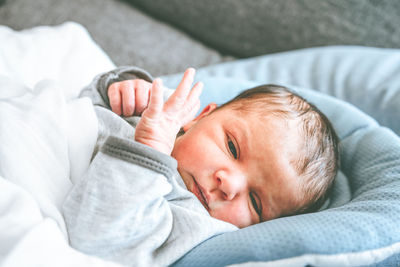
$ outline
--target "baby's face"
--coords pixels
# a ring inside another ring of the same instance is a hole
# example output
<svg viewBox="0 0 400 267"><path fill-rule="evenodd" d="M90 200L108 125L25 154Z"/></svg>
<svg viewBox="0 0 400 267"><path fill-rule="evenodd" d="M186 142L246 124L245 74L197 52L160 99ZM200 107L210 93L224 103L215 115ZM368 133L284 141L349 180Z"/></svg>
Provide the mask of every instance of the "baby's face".
<svg viewBox="0 0 400 267"><path fill-rule="evenodd" d="M195 194L212 217L229 222L241 228L264 221L290 214L298 207L300 192L300 183L291 162L295 157L297 152L298 132L294 122L288 122L271 115L261 121L258 115L241 115L227 107L211 112L216 108L215 104L209 104L197 118L184 126L185 134L177 138L172 155L178 161L178 169L188 189Z"/></svg>

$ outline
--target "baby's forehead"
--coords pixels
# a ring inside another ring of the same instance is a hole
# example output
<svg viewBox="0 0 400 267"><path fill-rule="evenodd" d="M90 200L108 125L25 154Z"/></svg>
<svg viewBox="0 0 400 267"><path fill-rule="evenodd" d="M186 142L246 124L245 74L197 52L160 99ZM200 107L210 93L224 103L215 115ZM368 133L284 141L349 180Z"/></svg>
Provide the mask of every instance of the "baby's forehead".
<svg viewBox="0 0 400 267"><path fill-rule="evenodd" d="M267 140L273 136L275 137L277 141L287 142L289 140L291 144L302 143L302 138L305 134L302 134L302 121L297 117L286 116L271 109L265 109L261 111L258 107L254 108L238 108L233 105L223 106L221 110L225 115L222 116L222 121L231 127L238 128L239 131L243 131L249 133L245 136L249 138L265 139ZM273 149L276 146L272 146Z"/></svg>
<svg viewBox="0 0 400 267"><path fill-rule="evenodd" d="M271 105L271 106L264 105L263 107L255 106L246 106L231 104L224 106L221 109L232 116L245 120L256 119L256 126L260 127L268 125L276 125L278 124L284 128L291 129L301 129L302 125L302 121L299 116L292 116L288 115L286 110L283 111L275 106Z"/></svg>

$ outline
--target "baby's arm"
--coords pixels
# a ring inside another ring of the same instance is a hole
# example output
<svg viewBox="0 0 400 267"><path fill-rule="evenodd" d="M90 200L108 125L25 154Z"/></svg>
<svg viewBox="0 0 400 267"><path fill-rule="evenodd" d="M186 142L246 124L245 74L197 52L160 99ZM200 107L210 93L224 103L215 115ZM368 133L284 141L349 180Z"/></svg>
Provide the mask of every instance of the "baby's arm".
<svg viewBox="0 0 400 267"><path fill-rule="evenodd" d="M171 192L172 188L169 181L176 173L177 163L173 158L132 140L109 137L95 157L84 176L76 183L63 204L63 213L67 227L69 239L71 246L83 252L120 263L135 266L143 262L143 266L154 266L151 262L154 253L165 241L172 230L172 217L171 210L165 196Z"/></svg>

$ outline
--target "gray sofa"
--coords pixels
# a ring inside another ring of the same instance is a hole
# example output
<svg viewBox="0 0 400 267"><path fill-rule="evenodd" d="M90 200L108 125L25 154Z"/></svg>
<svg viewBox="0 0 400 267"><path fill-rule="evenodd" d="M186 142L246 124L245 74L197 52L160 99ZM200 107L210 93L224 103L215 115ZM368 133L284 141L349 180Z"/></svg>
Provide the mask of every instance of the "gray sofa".
<svg viewBox="0 0 400 267"><path fill-rule="evenodd" d="M249 1L237 0L126 0L0 0L0 24L9 26L18 30L40 25L56 25L69 20L78 22L86 27L94 39L105 51L117 65L138 65L156 76L180 72L189 66L199 67L244 57L249 57L276 52L308 47L339 44L359 45L396 48L400 46L400 17L397 13L400 9L400 2L396 0L367 0L363 1L353 0L279 0L253 0Z"/></svg>

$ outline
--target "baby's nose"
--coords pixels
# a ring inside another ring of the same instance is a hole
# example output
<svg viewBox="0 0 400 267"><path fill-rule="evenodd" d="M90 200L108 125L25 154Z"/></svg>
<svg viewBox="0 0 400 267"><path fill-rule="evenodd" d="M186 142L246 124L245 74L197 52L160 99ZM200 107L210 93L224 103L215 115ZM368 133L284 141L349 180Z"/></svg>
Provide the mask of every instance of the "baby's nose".
<svg viewBox="0 0 400 267"><path fill-rule="evenodd" d="M246 184L246 180L244 176L240 172L236 173L229 173L225 171L219 171L221 172L217 172L215 176L220 190L222 193L223 198L226 200L230 200L234 199L236 195L245 190Z"/></svg>

